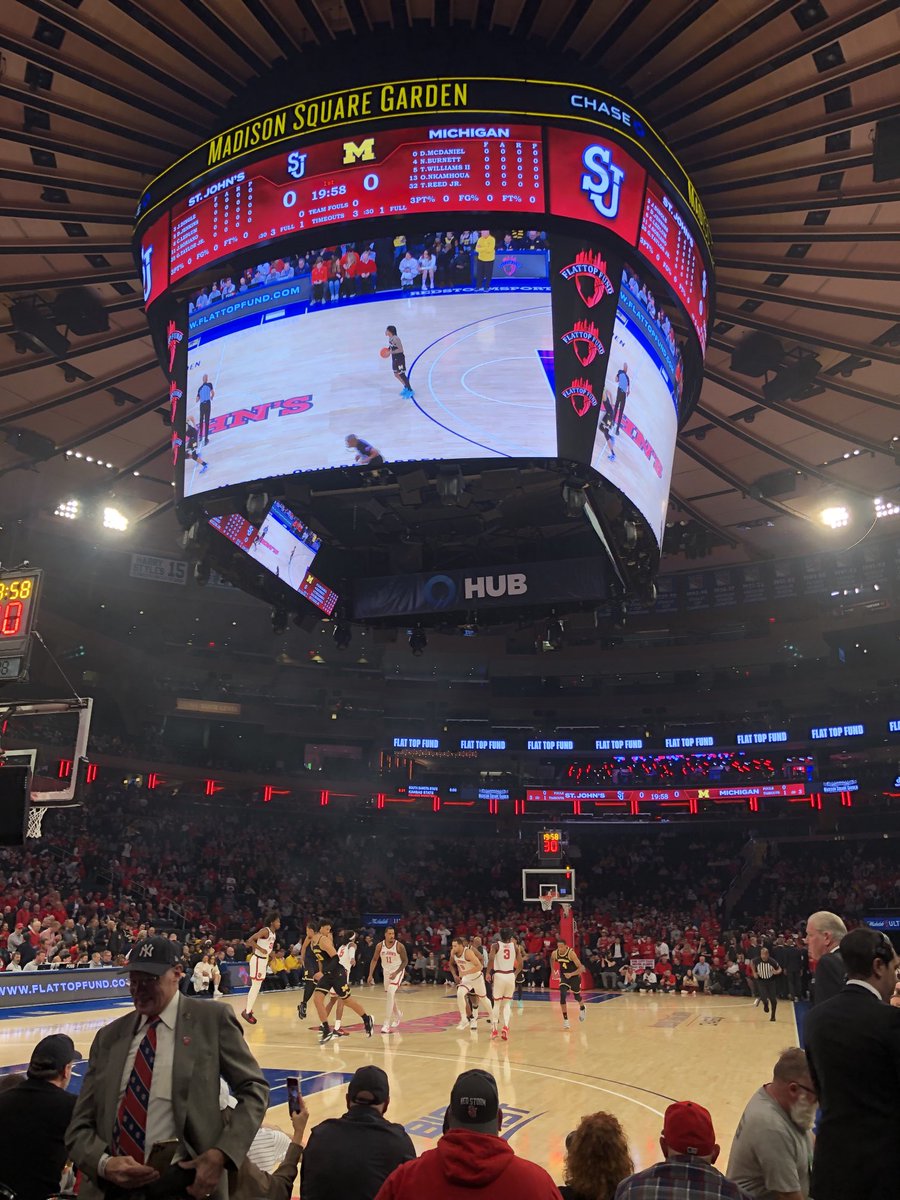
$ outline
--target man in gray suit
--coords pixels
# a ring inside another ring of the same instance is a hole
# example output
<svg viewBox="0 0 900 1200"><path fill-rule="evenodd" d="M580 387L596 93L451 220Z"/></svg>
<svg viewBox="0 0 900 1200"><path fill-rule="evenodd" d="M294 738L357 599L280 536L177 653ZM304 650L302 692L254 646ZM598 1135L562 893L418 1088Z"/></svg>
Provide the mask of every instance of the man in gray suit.
<svg viewBox="0 0 900 1200"><path fill-rule="evenodd" d="M91 1048L89 1065L66 1138L69 1155L89 1179L81 1187L80 1200L103 1200L112 1185L127 1191L153 1186L154 1196L227 1199L232 1181L264 1117L269 1089L230 1007L183 996L178 987L183 973L178 946L163 937L145 937L134 945L127 965L134 1010L99 1031ZM226 1124L219 1106L220 1076L227 1082L237 1103ZM165 1164L149 1165L154 1146L161 1144Z"/></svg>

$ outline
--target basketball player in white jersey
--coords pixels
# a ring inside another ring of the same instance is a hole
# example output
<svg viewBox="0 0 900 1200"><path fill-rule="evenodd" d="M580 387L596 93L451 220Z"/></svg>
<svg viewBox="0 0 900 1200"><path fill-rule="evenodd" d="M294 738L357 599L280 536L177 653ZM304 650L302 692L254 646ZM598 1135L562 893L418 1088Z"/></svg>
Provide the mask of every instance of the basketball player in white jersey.
<svg viewBox="0 0 900 1200"><path fill-rule="evenodd" d="M281 924L280 917L275 913L270 913L263 927L246 940L245 944L250 948L249 969L251 984L246 1007L241 1016L249 1024L256 1024L257 1020L253 1013L253 1009L266 976L267 966L275 945L276 934Z"/></svg>
<svg viewBox="0 0 900 1200"><path fill-rule="evenodd" d="M481 955L465 944L461 938L455 938L452 943L450 961L451 970L457 985L457 1002L461 1022L454 1028L477 1031L477 1013L468 1021L466 1015L466 998L470 992L477 998L479 1010L484 1010L490 1019L494 1018L492 1007L487 998L484 974L484 964Z"/></svg>
<svg viewBox="0 0 900 1200"><path fill-rule="evenodd" d="M384 939L375 947L369 970L368 983L372 985L374 972L379 960L382 968L384 986L386 994L386 1007L385 1016L381 1032L386 1035L398 1028L402 1017L402 1013L397 1002L397 994L403 980L408 963L408 956L405 946L397 940L394 926L385 927Z"/></svg>
<svg viewBox="0 0 900 1200"><path fill-rule="evenodd" d="M497 1040L502 1006L502 1029L500 1035L505 1042L509 1040L509 1023L511 1012L511 1003L516 986L516 977L522 966L522 959L520 949L509 928L502 928L499 932L499 938L491 945L488 970L492 975L494 997L491 1040Z"/></svg>

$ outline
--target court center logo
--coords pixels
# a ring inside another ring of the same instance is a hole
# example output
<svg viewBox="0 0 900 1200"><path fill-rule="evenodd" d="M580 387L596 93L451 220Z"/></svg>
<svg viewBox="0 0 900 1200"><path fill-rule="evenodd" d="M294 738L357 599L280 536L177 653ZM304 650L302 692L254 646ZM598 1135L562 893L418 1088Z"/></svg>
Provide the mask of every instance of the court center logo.
<svg viewBox="0 0 900 1200"><path fill-rule="evenodd" d="M581 180L581 189L599 214L609 220L614 220L618 217L621 195L621 187L625 177L625 172L613 162L611 147L598 143L586 147L583 156L583 163L585 170Z"/></svg>
<svg viewBox="0 0 900 1200"><path fill-rule="evenodd" d="M586 379L576 378L562 393L564 398L569 399L575 412L578 417L584 417L592 408L597 406L597 400L590 382Z"/></svg>
<svg viewBox="0 0 900 1200"><path fill-rule="evenodd" d="M458 591L456 583L451 577L444 575L436 575L431 577L425 582L422 592L422 602L433 610L441 610L451 607L457 598Z"/></svg>
<svg viewBox="0 0 900 1200"><path fill-rule="evenodd" d="M599 335L599 329L591 322L585 320L576 322L570 331L562 335L563 344L571 347L581 365L586 368L599 356L605 355L606 351Z"/></svg>
<svg viewBox="0 0 900 1200"><path fill-rule="evenodd" d="M615 290L607 272L607 264L600 253L595 254L588 250L582 250L576 256L574 261L560 270L561 277L567 281L573 279L581 299L589 309L595 307L607 295L612 296Z"/></svg>

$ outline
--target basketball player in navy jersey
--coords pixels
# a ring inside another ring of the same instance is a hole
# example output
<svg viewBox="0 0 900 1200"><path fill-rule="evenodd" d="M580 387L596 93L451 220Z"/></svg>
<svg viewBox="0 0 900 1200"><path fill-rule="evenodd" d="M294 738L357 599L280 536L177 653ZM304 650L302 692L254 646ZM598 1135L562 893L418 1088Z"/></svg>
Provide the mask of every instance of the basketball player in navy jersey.
<svg viewBox="0 0 900 1200"><path fill-rule="evenodd" d="M394 375L402 385L401 397L411 399L415 396L407 375L405 355L402 343L398 335L396 326L388 325L385 332L388 342L388 348L391 354L391 364Z"/></svg>
<svg viewBox="0 0 900 1200"><path fill-rule="evenodd" d="M374 1021L358 1002L352 999L346 973L340 961L332 936L332 925L330 921L321 921L314 942L323 955L322 968L314 975L316 986L313 997L321 1025L320 1045L326 1043L336 1035L328 1023L324 998L332 991L344 1005L361 1016L367 1037L373 1036ZM336 1029L340 1029L340 1015L335 1022Z"/></svg>
<svg viewBox="0 0 900 1200"><path fill-rule="evenodd" d="M316 925L309 921L306 926L306 935L302 944L299 956L303 967L303 982L304 988L302 1000L298 1007L298 1015L300 1020L306 1020L308 1004L316 988L315 974L321 970L324 957L318 946L313 944L317 931Z"/></svg>
<svg viewBox="0 0 900 1200"><path fill-rule="evenodd" d="M197 419L195 415L191 414L186 419L184 439L174 438L174 444L178 446L184 445L185 456L200 464L200 475L208 469L209 464L199 454L199 436Z"/></svg>
<svg viewBox="0 0 900 1200"><path fill-rule="evenodd" d="M580 1007L579 1019L582 1023L586 1017L586 1008L583 1002L581 991L581 978L584 968L576 952L562 939L557 938L557 948L551 953L551 968L554 963L558 966L560 978L559 1000L563 1015L563 1028L568 1031L567 999L570 991Z"/></svg>

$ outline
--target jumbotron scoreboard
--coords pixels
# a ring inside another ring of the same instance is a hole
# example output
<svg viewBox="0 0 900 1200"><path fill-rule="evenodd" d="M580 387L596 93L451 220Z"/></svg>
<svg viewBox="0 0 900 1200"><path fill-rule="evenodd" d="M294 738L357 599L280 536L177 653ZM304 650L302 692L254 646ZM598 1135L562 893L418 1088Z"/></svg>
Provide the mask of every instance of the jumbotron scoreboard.
<svg viewBox="0 0 900 1200"><path fill-rule="evenodd" d="M18 570L0 572L0 684L23 679L26 674L30 655L31 637L38 611L43 573L40 569L27 568Z"/></svg>
<svg viewBox="0 0 900 1200"><path fill-rule="evenodd" d="M387 81L297 98L222 131L171 165L148 186L139 203L134 235L148 316L168 382L179 517L186 528L242 514L250 491L298 505L298 518L319 527L308 489L352 488L357 473L378 484L378 471L409 473L419 464L476 475L517 465L558 475L590 490L577 554L595 556L598 537L620 586L628 586L625 558L641 562L637 594L648 593L662 546L677 433L698 398L714 301L714 269L708 220L695 186L661 137L632 106L602 88L537 79L461 76ZM298 555L282 563L275 551L256 545L253 555L280 585L297 574ZM379 576L379 570L362 567L370 542L353 545L341 538L351 574ZM350 616L363 608L338 587ZM612 514L632 532L611 529ZM557 557L575 557L560 542Z"/></svg>

